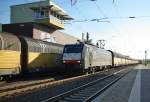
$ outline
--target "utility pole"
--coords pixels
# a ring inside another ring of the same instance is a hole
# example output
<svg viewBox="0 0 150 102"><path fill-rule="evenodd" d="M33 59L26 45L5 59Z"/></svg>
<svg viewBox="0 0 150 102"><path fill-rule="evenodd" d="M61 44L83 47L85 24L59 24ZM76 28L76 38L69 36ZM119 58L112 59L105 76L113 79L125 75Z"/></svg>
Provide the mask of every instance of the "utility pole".
<svg viewBox="0 0 150 102"><path fill-rule="evenodd" d="M145 50L145 65L147 65L147 50Z"/></svg>
<svg viewBox="0 0 150 102"><path fill-rule="evenodd" d="M103 39L99 40L98 40L100 47L100 48L104 49L105 45L105 40Z"/></svg>

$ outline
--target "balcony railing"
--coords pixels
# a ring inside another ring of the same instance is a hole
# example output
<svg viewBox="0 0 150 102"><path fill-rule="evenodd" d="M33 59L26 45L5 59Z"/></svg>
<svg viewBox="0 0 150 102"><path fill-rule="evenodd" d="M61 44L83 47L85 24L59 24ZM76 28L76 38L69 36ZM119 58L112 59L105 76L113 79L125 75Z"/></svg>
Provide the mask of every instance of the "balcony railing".
<svg viewBox="0 0 150 102"><path fill-rule="evenodd" d="M64 27L64 25L62 21L52 16L49 17L43 16L36 18L36 22L45 24L51 26L58 28L59 28L63 29Z"/></svg>
<svg viewBox="0 0 150 102"><path fill-rule="evenodd" d="M43 16L39 15L34 17L37 19L52 19L57 22L63 24L63 21L57 18L52 15L47 16L43 15L41 15Z"/></svg>

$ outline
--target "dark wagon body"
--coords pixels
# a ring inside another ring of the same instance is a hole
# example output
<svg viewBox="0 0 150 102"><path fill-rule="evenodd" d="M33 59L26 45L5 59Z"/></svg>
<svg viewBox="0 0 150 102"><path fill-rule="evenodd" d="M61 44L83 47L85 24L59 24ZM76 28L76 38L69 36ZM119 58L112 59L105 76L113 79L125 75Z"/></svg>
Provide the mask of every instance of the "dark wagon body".
<svg viewBox="0 0 150 102"><path fill-rule="evenodd" d="M22 71L23 73L34 72L44 72L48 71L57 70L58 67L59 69L61 65L62 67L61 58L62 60L63 45L58 44L54 43L47 42L39 40L29 38L21 36L20 38L22 47L21 56L22 54L21 60L22 58L21 64L23 69Z"/></svg>
<svg viewBox="0 0 150 102"><path fill-rule="evenodd" d="M0 76L7 77L12 75L27 74L27 73L40 72L41 72L57 71L62 70L58 68L62 67L62 61L61 63L63 50L63 45L54 43L48 42L43 41L29 38L21 36L18 37L14 35L6 33L0 33Z"/></svg>

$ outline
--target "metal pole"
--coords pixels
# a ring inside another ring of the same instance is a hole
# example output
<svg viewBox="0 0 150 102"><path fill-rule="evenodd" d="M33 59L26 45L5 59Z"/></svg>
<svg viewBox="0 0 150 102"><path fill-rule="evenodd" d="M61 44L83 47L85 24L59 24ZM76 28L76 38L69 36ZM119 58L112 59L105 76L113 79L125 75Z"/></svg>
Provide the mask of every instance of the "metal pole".
<svg viewBox="0 0 150 102"><path fill-rule="evenodd" d="M104 49L105 45L105 40L101 39L103 40L98 40L100 44L100 48Z"/></svg>
<svg viewBox="0 0 150 102"><path fill-rule="evenodd" d="M82 33L82 42L84 42L84 33Z"/></svg>
<svg viewBox="0 0 150 102"><path fill-rule="evenodd" d="M145 65L147 65L147 50L145 50Z"/></svg>

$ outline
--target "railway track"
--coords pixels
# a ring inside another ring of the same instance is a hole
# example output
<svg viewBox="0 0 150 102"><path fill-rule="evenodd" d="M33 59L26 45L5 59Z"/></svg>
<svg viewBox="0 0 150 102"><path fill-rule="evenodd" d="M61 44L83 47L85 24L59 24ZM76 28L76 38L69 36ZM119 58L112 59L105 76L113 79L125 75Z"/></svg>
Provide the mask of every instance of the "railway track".
<svg viewBox="0 0 150 102"><path fill-rule="evenodd" d="M63 85L67 83L71 83L76 81L83 80L81 81L87 80L93 77L94 80L94 76L96 80L97 79L101 76L103 76L100 74L109 74L117 71L118 70L123 69L121 68L114 68L110 70L101 71L103 72L98 72L94 74L87 75L83 75L71 77L69 78L67 77L63 79L58 79L57 77L57 81L52 79L48 79L39 81L31 82L26 82L23 84L11 86L8 85L7 87L0 87L0 97L3 98L3 97L6 98L15 97L26 93L35 92L37 90L39 90L44 88L44 89L46 88L58 86Z"/></svg>
<svg viewBox="0 0 150 102"><path fill-rule="evenodd" d="M27 82L29 81L25 81L18 83L20 82L4 83L3 82L2 86L0 86L0 97L12 97L17 96L23 93L31 91L38 89L38 90L44 88L51 86L55 86L61 84L75 80L78 80L79 79L88 77L93 76L102 72L100 72L93 74L89 75L85 75L75 76L76 77L72 76L60 76L53 78L46 79L44 80L33 81ZM9 85L6 85L7 84Z"/></svg>
<svg viewBox="0 0 150 102"><path fill-rule="evenodd" d="M15 81L17 80L8 82L4 81L1 81L0 84L0 97L12 97L17 96L21 94L29 91L33 91L37 89L40 89L45 88L49 86L58 85L64 82L73 80L74 79L78 79L86 76L82 75L84 76L81 75L81 76L74 77L77 75L63 75L61 76L57 76L55 77L36 80L32 79L34 80L29 80Z"/></svg>
<svg viewBox="0 0 150 102"><path fill-rule="evenodd" d="M132 70L122 69L124 70L121 70L110 75L108 75L104 77L93 81L81 86L76 88L69 91L56 96L46 99L40 102L90 102L94 99L104 91L120 79Z"/></svg>
<svg viewBox="0 0 150 102"><path fill-rule="evenodd" d="M54 78L37 81L29 82L28 81L24 81L19 84L19 82L8 83L4 83L1 87L0 85L0 97L7 97L5 98L14 97L20 95L24 93L27 93L33 91L37 89L38 90L44 88L46 88L50 86L56 86L64 83L73 81L86 78L94 76L100 74L98 73L103 73L104 71L102 72L98 72L94 74L86 75L82 75L74 77L75 76L71 77L59 78ZM56 79L58 80L55 80ZM7 84L9 85L6 85Z"/></svg>

